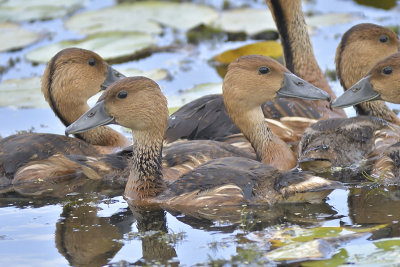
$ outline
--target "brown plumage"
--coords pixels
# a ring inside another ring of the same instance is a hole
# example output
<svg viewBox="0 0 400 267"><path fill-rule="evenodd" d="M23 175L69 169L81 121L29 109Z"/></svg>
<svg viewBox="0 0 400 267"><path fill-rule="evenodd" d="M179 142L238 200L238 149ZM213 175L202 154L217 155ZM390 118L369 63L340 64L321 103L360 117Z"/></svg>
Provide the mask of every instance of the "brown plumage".
<svg viewBox="0 0 400 267"><path fill-rule="evenodd" d="M382 60L375 65L365 77L355 84L346 92L336 100L338 101L331 104L334 106L340 106L344 104L358 104L368 100L372 103L379 99L394 103L400 103L400 53L396 53ZM372 177L381 183L386 184L394 184L398 185L400 181L399 171L400 159L400 129L393 133L386 133L381 130L379 138L374 138L377 148L370 153L369 158L372 160L376 160L372 172ZM383 104L385 102L379 102L378 105Z"/></svg>
<svg viewBox="0 0 400 267"><path fill-rule="evenodd" d="M174 208L195 206L216 205L224 205L246 203L274 203L280 201L288 201L298 193L314 192L313 196L297 199L295 201L321 201L337 183L303 173L283 173L271 166L249 159L241 157L235 157L223 158L211 161L187 173L172 184L167 184L163 178L162 155L163 138L167 124L167 117L168 113L166 100L158 86L154 81L143 77L131 77L114 83L103 95L91 112L95 110L103 110L90 117L84 116L66 129L66 133L79 133L81 129L86 129L107 123L113 122L132 129L132 133L135 139L132 158L130 162L130 173L125 189L125 196L135 205L159 204ZM273 97L282 86L283 78L281 74L285 68L281 66L275 70L271 66L270 76L263 77L270 80L270 88L267 97ZM262 114L260 107L262 103L258 100L258 112ZM237 65L245 64L246 58L241 60ZM86 125L82 125L82 121L86 121ZM249 70L254 70L251 64ZM238 94L242 93L238 87ZM263 116L260 115L263 123ZM253 96L253 100L258 97ZM260 58L255 56L256 60Z"/></svg>
<svg viewBox="0 0 400 267"><path fill-rule="evenodd" d="M346 90L352 86L370 71L376 63L393 54L398 52L400 44L397 34L390 29L377 25L369 23L363 23L354 26L347 31L342 37L341 41L338 46L335 59L336 65L336 72L342 86ZM384 101L374 101L361 103L354 106L358 115L366 115L378 117L395 124L400 125L400 121L396 114L385 105Z"/></svg>
<svg viewBox="0 0 400 267"><path fill-rule="evenodd" d="M397 123L399 118L382 102L370 102L356 106L359 115L368 115L376 117L367 117L363 116L346 119L335 119L318 122L305 131L299 147L299 165L306 170L319 168L324 169L332 167L348 167L352 174L358 174L361 170L370 168L369 162L364 161L372 151L393 144L399 138L400 127L387 122ZM336 66L338 77L345 90L350 87L370 71L376 62L398 51L399 42L396 34L389 29L373 24L367 23L354 26L344 34L336 52ZM342 177L351 179L351 175L346 177L347 173Z"/></svg>
<svg viewBox="0 0 400 267"><path fill-rule="evenodd" d="M50 164L48 159L58 154L71 154L93 155L112 151L130 144L129 140L119 133L108 127L102 127L77 136L79 138L69 138L61 135L47 134L22 134L10 136L0 140L0 188L15 183L19 183L30 179L34 180L47 177L51 174L53 169L49 166L35 173L41 173L40 177L28 175L34 170L32 165L40 166L42 160L47 160L45 164ZM100 91L101 86L105 86L121 77L117 72L107 65L99 55L91 51L75 48L69 48L61 51L52 58L47 66L42 79L42 91L54 112L64 124L68 125L90 108L85 101ZM24 176L22 170L27 163L32 163L28 173ZM20 174L14 180L16 173ZM63 171L58 175L64 175Z"/></svg>
<svg viewBox="0 0 400 267"><path fill-rule="evenodd" d="M299 77L324 90L330 94L333 100L335 95L318 65L313 53L311 42L308 33L307 28L301 8L301 0L280 0L278 1L266 1L271 10L281 38L281 42L284 49L285 63L286 67L292 72ZM218 140L230 135L239 133L239 131L230 119L223 102L221 95L204 96L185 105L169 117L166 135L166 141L171 142L178 139L207 139ZM311 101L299 99L277 99L266 102L263 106L263 111L266 118L278 120L285 117L301 117L300 121L297 125L293 119L290 124L286 124L285 121L281 121L285 127L291 129L294 127L296 133L289 138L285 130L279 130L279 125L271 129L273 133L286 141L299 141L301 137L302 132L317 119L336 117L346 117L345 113L341 110L333 110L329 108L329 102L321 100L319 101ZM308 123L305 123L304 117L310 119ZM279 135L283 132L284 136Z"/></svg>

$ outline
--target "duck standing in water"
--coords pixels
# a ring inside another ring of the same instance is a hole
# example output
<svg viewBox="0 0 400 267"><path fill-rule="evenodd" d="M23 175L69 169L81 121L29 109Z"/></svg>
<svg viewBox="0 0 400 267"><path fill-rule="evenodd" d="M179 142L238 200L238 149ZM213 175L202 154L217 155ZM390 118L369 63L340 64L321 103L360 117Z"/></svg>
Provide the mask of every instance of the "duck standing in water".
<svg viewBox="0 0 400 267"><path fill-rule="evenodd" d="M100 127L76 136L78 138L70 138L62 135L39 133L18 134L7 137L0 140L0 189L31 180L45 179L56 175L61 176L66 174L59 168L60 173L53 173L55 165L60 166L59 155L66 154L76 154L96 156L100 153L108 153L132 144L129 140L121 134L108 127ZM67 48L58 53L49 61L42 78L42 91L47 101L56 115L67 126L88 110L87 99L99 92L101 88L105 89L109 85L124 76L104 62L100 56L92 51L75 48Z"/></svg>
<svg viewBox="0 0 400 267"><path fill-rule="evenodd" d="M351 87L341 96L332 102L332 107L338 108L342 108L353 105L369 103L372 101L379 101L378 104L382 103L381 100L399 104L400 102L400 53L396 53L377 63L367 75ZM373 151L370 157L376 159L372 173L372 176L378 181L384 184L400 184L400 137L387 134L375 140L375 143L380 144L380 149ZM392 141L390 144L387 140Z"/></svg>
<svg viewBox="0 0 400 267"><path fill-rule="evenodd" d="M370 162L364 162L368 154L400 140L399 118L382 102L369 102L355 106L359 116L346 119L337 118L318 121L305 131L299 146L299 166L304 170L326 170L332 167L346 167L350 173L337 174L345 179L352 179L353 175L359 176L360 170L370 168ZM338 77L345 91L369 72L376 62L398 51L399 47L399 41L397 35L389 29L375 24L363 23L354 26L343 35L336 52L336 68Z"/></svg>
<svg viewBox="0 0 400 267"><path fill-rule="evenodd" d="M88 130L97 126L114 123L130 128L135 139L128 180L124 194L134 205L158 204L170 207L187 207L220 206L245 203L273 203L286 201L309 202L321 201L332 189L338 187L338 183L305 173L289 172L282 172L270 165L242 157L229 157L213 160L187 173L172 184L167 184L163 178L162 159L162 149L168 115L166 99L155 82L143 77L130 77L117 82L105 91L93 108L66 129L66 134L73 134ZM265 157L264 162L287 159L282 157L283 146L277 149L281 144L277 142L264 120L261 108L262 103L277 96L298 97L313 99L329 99L330 95L295 76L274 60L260 56L249 56L240 58L230 64L223 88L224 96L232 99L229 106L233 109L241 106L244 116L254 128L254 136L249 135L249 139L255 142L254 149L271 149L267 155L261 152L256 154L260 157ZM227 86L226 80L245 79L249 73L256 73L259 77L248 85L253 89ZM246 120L238 119L240 123Z"/></svg>

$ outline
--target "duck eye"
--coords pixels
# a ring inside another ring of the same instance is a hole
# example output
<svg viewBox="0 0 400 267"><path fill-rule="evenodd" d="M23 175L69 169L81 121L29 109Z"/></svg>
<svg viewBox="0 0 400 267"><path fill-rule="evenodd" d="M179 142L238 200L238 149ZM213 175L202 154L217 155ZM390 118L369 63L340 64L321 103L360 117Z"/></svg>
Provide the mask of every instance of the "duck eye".
<svg viewBox="0 0 400 267"><path fill-rule="evenodd" d="M117 96L119 99L123 99L127 97L128 93L125 91L120 91Z"/></svg>
<svg viewBox="0 0 400 267"><path fill-rule="evenodd" d="M266 74L270 72L270 68L263 66L259 68L259 73L262 74Z"/></svg>
<svg viewBox="0 0 400 267"><path fill-rule="evenodd" d="M382 71L383 74L390 75L392 73L393 69L390 67L385 67Z"/></svg>
<svg viewBox="0 0 400 267"><path fill-rule="evenodd" d="M89 59L88 63L90 66L94 66L96 63L95 59L91 58L92 59Z"/></svg>
<svg viewBox="0 0 400 267"><path fill-rule="evenodd" d="M384 43L388 41L388 39L389 39L387 35L383 35L379 37L380 42Z"/></svg>

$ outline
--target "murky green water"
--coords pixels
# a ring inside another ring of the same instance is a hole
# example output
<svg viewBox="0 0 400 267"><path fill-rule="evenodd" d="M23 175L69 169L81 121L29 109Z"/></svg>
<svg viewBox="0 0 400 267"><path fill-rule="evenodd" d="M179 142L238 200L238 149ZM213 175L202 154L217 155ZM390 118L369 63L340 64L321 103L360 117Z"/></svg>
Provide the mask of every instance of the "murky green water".
<svg viewBox="0 0 400 267"><path fill-rule="evenodd" d="M0 194L0 266L97 266L106 265L117 266L158 264L191 266L196 264L203 265L276 265L288 263L294 265L335 266L345 264L362 264L369 265L400 264L400 191L396 188L382 188L367 182L364 186L350 186L345 190L334 190L324 204L305 204L266 206L247 206L203 211L203 218L161 210L146 210L130 208L122 197L122 191L114 188L104 188L100 193L96 185L66 196L41 198L29 198L14 193ZM222 79L209 61L214 56L230 48L235 48L255 40L229 41L226 34L212 36L193 44L187 43L186 32L165 26L156 38L158 46L174 46L172 50L156 53L144 58L113 65L118 69L134 68L145 71L160 68L168 70L168 78L158 81L171 103L178 103L189 96L181 93L197 85L207 83L220 83ZM334 12L350 14L350 21L343 21L340 15L335 23L315 28L311 37L317 59L323 70L334 70L334 54L342 33L356 23L371 22L387 26L399 26L400 8L398 1L387 1L389 10L381 9L342 0L328 1L305 1L303 7L307 14L320 15ZM83 36L66 29L63 24L71 15L64 15L55 19L21 22L24 28L42 33L45 37L38 42L16 51L0 53L0 65L5 68L0 80L40 76L44 70L45 64L31 64L24 57L27 53L45 45L79 38ZM64 127L55 117L49 108L16 108L4 105L0 110L0 135L4 137L22 130L31 130L38 132L64 133ZM73 14L115 5L114 1L89 0ZM239 1L230 1L230 8L249 6L256 8L266 8L264 1ZM195 0L194 3L210 5L220 12L226 1ZM330 82L339 95L343 91L337 81ZM189 97L198 97L206 91L196 91ZM0 98L10 97L0 91ZM347 114L355 114L349 108Z"/></svg>

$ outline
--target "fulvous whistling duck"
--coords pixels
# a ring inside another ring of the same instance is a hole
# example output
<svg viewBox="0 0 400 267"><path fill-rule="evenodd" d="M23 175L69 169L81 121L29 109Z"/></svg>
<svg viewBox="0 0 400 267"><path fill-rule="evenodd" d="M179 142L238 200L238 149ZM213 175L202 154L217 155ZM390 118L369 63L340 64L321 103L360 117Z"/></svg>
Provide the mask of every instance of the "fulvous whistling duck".
<svg viewBox="0 0 400 267"><path fill-rule="evenodd" d="M26 180L34 179L30 172L42 173L44 178L52 173L51 158L58 154L70 154L97 155L101 153L113 151L117 148L125 147L131 143L126 137L108 127L102 127L79 135L75 138L71 138L60 135L52 134L33 133L13 135L0 140L0 188L12 184L22 183ZM67 126L88 110L87 100L100 91L101 87L105 88L113 82L124 76L112 68L97 54L91 51L75 48L68 48L59 52L49 61L42 78L42 92L56 115ZM30 168L23 170L27 163L31 163Z"/></svg>
<svg viewBox="0 0 400 267"><path fill-rule="evenodd" d="M314 124L305 131L299 146L299 166L306 170L326 169L332 167L350 167L351 174L359 174L360 169L369 168L369 162L365 162L367 155L380 147L391 144L400 137L400 130L397 117L383 102L375 103L370 102L355 106L359 115L371 115L369 116L362 116L346 119L330 119L320 121ZM398 51L399 43L397 35L387 28L375 24L363 23L352 27L343 35L336 52L336 67L338 77L345 90L367 74L376 62Z"/></svg>
<svg viewBox="0 0 400 267"><path fill-rule="evenodd" d="M381 100L393 103L400 103L400 53L396 53L377 63L370 71L367 75L351 87L342 95L332 103L332 107L344 107L363 103L367 101L377 101ZM376 159L372 173L372 176L381 183L386 184L394 184L398 185L400 181L400 133L397 131L397 135L381 134L381 137L376 139L375 142L379 147L369 155L371 158Z"/></svg>
<svg viewBox="0 0 400 267"><path fill-rule="evenodd" d="M187 173L172 184L167 184L163 178L162 161L162 149L168 115L166 99L159 87L154 81L143 77L130 77L116 82L105 91L93 108L66 129L66 134L78 133L100 125L114 123L130 128L135 139L129 170L129 176L124 195L135 205L158 204L170 207L195 207L227 205L245 203L273 203L281 201L321 201L331 189L337 187L338 183L305 173L281 172L272 166L242 157L228 157L210 161ZM252 72L258 73L258 79L254 80L251 92L239 87L224 86L224 94L237 99L227 105L231 108L241 107L248 121L255 121L250 126L256 126L257 133L252 141L264 143L262 148L273 147L270 153L285 161L277 149L273 135L264 121L260 107L265 100L280 95L291 97L296 96L313 99L329 99L329 94L318 89L299 79L274 60L259 56L247 56L239 59L230 64L226 79L239 80ZM263 62L261 67L253 68L259 64L247 66L247 62ZM257 135L264 135L268 140L257 140ZM269 160L276 158L272 155L268 155ZM239 122L247 120L238 119ZM246 103L251 103L248 108Z"/></svg>
<svg viewBox="0 0 400 267"><path fill-rule="evenodd" d="M335 95L318 65L315 58L301 6L301 0L266 0L272 13L279 32L281 41L284 51L285 65L292 73L329 93L334 100ZM203 139L224 140L224 137L240 133L238 129L230 119L221 95L207 95L186 104L170 116L166 133L166 141L171 142L178 139ZM295 142L299 141L304 130L317 119L339 117L347 117L342 110L330 110L328 101L311 101L296 99L277 99L264 103L263 108L264 115L270 123L271 129L276 135L286 142Z"/></svg>

